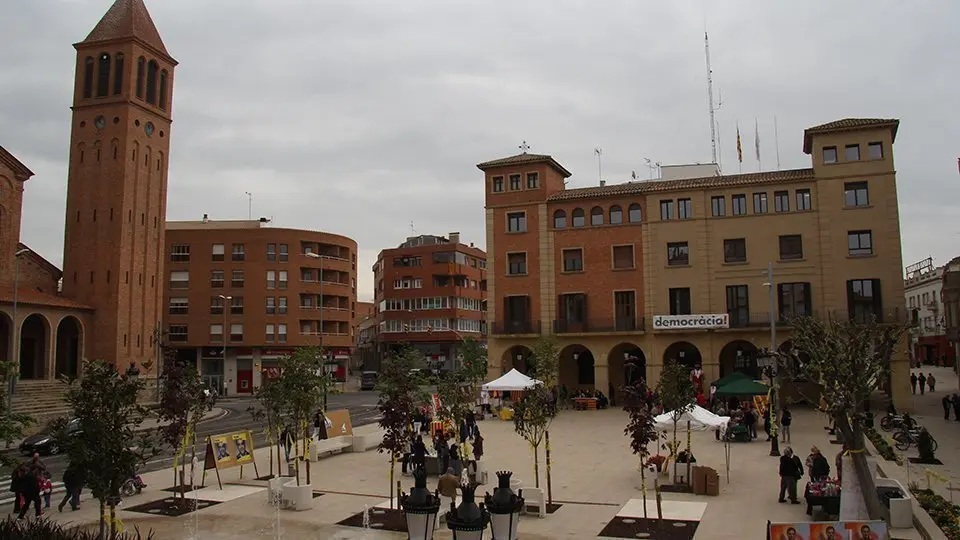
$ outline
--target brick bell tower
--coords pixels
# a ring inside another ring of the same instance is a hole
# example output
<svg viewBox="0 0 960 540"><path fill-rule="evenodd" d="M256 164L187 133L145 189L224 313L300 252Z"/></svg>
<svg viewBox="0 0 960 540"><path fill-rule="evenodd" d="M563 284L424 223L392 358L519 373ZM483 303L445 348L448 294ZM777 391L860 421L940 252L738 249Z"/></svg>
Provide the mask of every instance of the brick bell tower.
<svg viewBox="0 0 960 540"><path fill-rule="evenodd" d="M96 308L92 328L84 328L88 358L105 360L123 370L133 361L138 365L158 356L154 337L161 319L166 198L175 60L170 56L142 0L116 0L85 40L74 45L77 53L69 159L65 230L63 295Z"/></svg>

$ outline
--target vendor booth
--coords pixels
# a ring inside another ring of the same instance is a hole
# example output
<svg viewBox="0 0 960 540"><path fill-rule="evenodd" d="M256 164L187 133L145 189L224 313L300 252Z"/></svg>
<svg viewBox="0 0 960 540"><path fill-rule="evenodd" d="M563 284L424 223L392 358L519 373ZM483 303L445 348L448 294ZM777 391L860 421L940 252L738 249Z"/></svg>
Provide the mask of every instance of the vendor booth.
<svg viewBox="0 0 960 540"><path fill-rule="evenodd" d="M500 416L501 420L512 420L512 409L502 407L505 394L510 394L508 398L517 399L512 393L522 392L542 384L541 381L531 378L515 369L511 369L509 372L495 380L482 385L482 390L489 393L492 398L499 400Z"/></svg>
<svg viewBox="0 0 960 540"><path fill-rule="evenodd" d="M672 456L674 460L674 483L691 483L691 472L690 464L695 462L690 444L689 432L700 431L718 430L723 434L730 419L729 417L717 415L697 405L693 405L682 411L670 411L654 417L654 426L657 431L673 433L674 429L678 432L688 433L686 450L678 455ZM729 462L730 458L729 445L725 443L725 450L727 477L729 483ZM679 476L676 466L678 461L687 465L684 476ZM666 462L661 470L668 471ZM690 461L679 461L685 459Z"/></svg>

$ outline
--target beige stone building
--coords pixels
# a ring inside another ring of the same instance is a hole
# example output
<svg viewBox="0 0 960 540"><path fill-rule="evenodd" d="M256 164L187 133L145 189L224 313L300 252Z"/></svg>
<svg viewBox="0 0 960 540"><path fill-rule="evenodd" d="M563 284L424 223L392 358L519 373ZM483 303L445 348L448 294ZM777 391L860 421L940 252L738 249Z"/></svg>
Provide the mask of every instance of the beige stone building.
<svg viewBox="0 0 960 540"><path fill-rule="evenodd" d="M634 376L656 381L665 359L672 358L692 367L701 366L707 382L737 370L757 373L756 354L761 348L790 346L789 317L807 314L906 323L895 168L892 149L899 121L890 119L846 119L806 129L802 148L811 158L810 168L734 175L704 174L702 165L692 167L697 177L685 177L681 167L671 171L672 179L565 189L563 180L571 174L549 155L522 154L478 165L485 172L487 212L489 358L493 375L515 366L523 370L531 345L541 333L553 332L562 343L561 382L569 388L595 388L608 392ZM908 363L905 347L893 360L891 387L899 408L909 406ZM777 321L776 343L771 343L770 320ZM767 266L773 267L772 295ZM640 367L627 372L625 362Z"/></svg>

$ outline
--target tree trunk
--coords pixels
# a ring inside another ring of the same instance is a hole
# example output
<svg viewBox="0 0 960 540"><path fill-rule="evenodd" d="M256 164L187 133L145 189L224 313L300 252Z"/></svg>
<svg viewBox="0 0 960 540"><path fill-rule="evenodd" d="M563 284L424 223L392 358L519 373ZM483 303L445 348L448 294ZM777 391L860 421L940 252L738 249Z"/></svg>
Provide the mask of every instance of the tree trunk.
<svg viewBox="0 0 960 540"><path fill-rule="evenodd" d="M552 492L550 446L549 431L545 431L545 458L546 476L547 498L548 504L552 504Z"/></svg>
<svg viewBox="0 0 960 540"><path fill-rule="evenodd" d="M539 475L539 445L533 446L534 452L534 461L535 483L535 487L538 488L540 487L539 480L540 480Z"/></svg>
<svg viewBox="0 0 960 540"><path fill-rule="evenodd" d="M645 467L642 456L641 459L641 465L640 469L641 479L641 487L642 497L644 512L644 518L648 519L646 503L647 499L646 495L645 478Z"/></svg>
<svg viewBox="0 0 960 540"><path fill-rule="evenodd" d="M309 427L304 427L304 453L306 468L306 482L308 485L311 484L311 460L309 455L310 447L312 443L312 436L308 438Z"/></svg>
<svg viewBox="0 0 960 540"><path fill-rule="evenodd" d="M196 445L196 439L195 428L190 432L192 433L191 442L191 464L189 482L189 486L193 491L194 485L195 471ZM185 492L184 497L185 499Z"/></svg>
<svg viewBox="0 0 960 540"><path fill-rule="evenodd" d="M100 514L99 535L100 540L106 540L106 506L103 500L100 500Z"/></svg>
<svg viewBox="0 0 960 540"><path fill-rule="evenodd" d="M270 442L272 438L272 433L268 426L267 431L267 445L269 449L270 462L269 475L273 477L273 468L274 464L273 457L273 451L271 447ZM276 476L280 476L279 474Z"/></svg>
<svg viewBox="0 0 960 540"><path fill-rule="evenodd" d="M883 506L877 493L874 479L871 475L866 459L864 439L859 423L852 427L846 414L842 413L835 417L835 424L842 434L850 452L854 469L859 481L864 502L871 519L880 520L889 520L889 511Z"/></svg>
<svg viewBox="0 0 960 540"><path fill-rule="evenodd" d="M109 505L110 515L110 524L109 528L110 534L110 539L113 540L117 537L116 522L116 506L114 502Z"/></svg>
<svg viewBox="0 0 960 540"><path fill-rule="evenodd" d="M389 484L390 488L390 509L393 510L394 497L393 490L395 469L396 459L396 454L391 451L391 458L389 478L390 478Z"/></svg>

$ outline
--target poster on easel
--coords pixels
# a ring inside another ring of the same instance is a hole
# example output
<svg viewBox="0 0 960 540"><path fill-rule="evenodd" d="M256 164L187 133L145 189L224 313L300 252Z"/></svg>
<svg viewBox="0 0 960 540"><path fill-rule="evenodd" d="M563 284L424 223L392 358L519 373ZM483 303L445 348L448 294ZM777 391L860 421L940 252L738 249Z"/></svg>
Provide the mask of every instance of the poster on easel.
<svg viewBox="0 0 960 540"><path fill-rule="evenodd" d="M260 477L254 457L254 447L252 431L247 430L224 434L212 435L207 438L201 487L205 486L205 479L206 471L212 469L216 471L218 485L222 490L222 483L219 471L236 467L241 467L240 472L241 479L243 474L243 466L252 464L256 475Z"/></svg>

